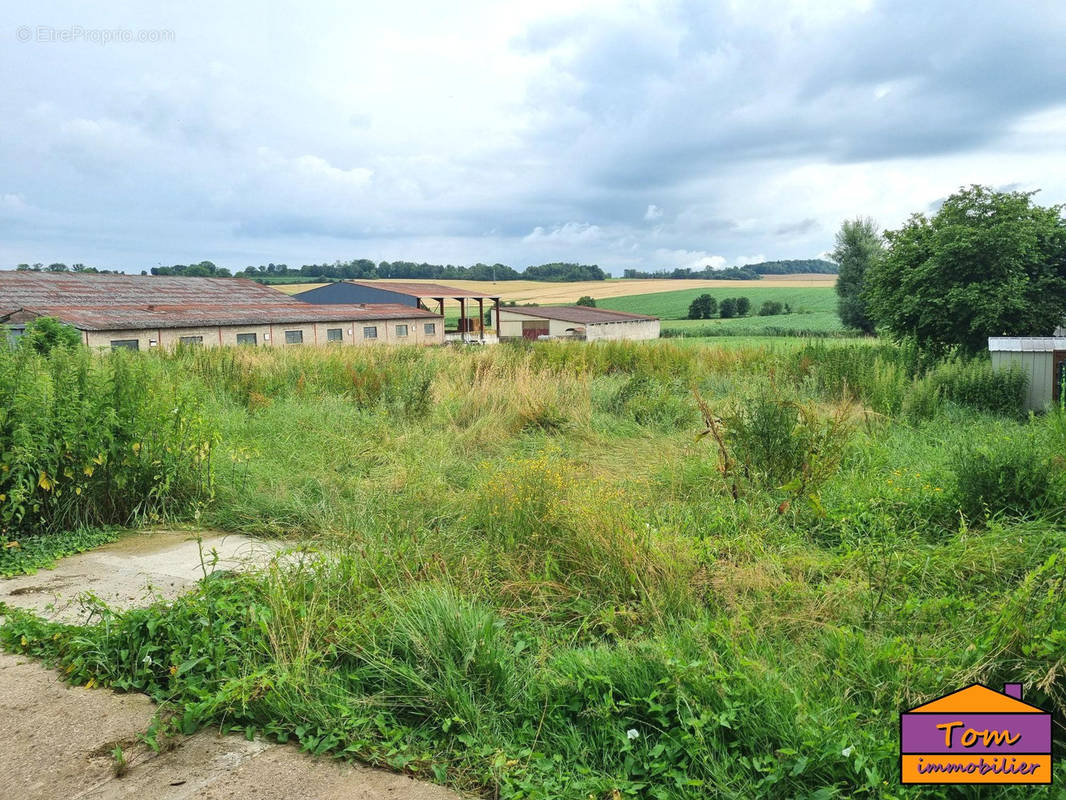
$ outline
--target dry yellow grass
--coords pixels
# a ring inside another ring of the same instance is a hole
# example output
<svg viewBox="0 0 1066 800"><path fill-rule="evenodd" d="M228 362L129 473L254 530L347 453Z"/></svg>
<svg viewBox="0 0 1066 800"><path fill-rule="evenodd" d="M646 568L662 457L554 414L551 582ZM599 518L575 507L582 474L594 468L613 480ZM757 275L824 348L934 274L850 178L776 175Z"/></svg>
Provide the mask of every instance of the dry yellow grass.
<svg viewBox="0 0 1066 800"><path fill-rule="evenodd" d="M793 275L769 276L757 281L745 282L730 280L672 280L666 279L618 280L559 283L521 280L515 281L501 281L495 284L489 282L462 280L424 281L412 280L405 283L439 283L460 288L489 293L498 292L503 301L514 300L519 303L558 304L572 303L585 294L601 299L640 294L674 291L698 288L731 288L735 287L784 288L814 288L835 286L836 275L798 274ZM323 285L319 283L276 285L281 292L292 294ZM390 280L374 281L387 289Z"/></svg>

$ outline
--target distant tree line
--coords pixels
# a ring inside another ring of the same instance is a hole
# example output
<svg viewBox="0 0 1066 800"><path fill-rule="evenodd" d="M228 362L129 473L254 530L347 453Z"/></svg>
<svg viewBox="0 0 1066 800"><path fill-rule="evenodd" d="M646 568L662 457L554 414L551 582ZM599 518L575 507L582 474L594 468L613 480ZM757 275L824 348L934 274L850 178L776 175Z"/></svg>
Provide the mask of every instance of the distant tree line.
<svg viewBox="0 0 1066 800"><path fill-rule="evenodd" d="M711 319L717 317L724 319L748 316L752 309L750 299L746 297L725 298L719 303L712 295L704 293L698 296L691 303L688 310L687 318L692 320L701 319ZM771 316L792 313L791 305L777 301L768 300L763 302L757 312L758 316Z"/></svg>
<svg viewBox="0 0 1066 800"><path fill-rule="evenodd" d="M746 266L760 275L801 274L836 274L838 270L838 265L829 260L821 259L791 259L787 260L768 261Z"/></svg>
<svg viewBox="0 0 1066 800"><path fill-rule="evenodd" d="M101 269L94 267L90 267L80 263L69 266L63 263L56 262L48 265L40 263L31 264L21 263L16 266L17 271L49 272L56 273L74 272L83 273L120 274L120 270L113 270Z"/></svg>
<svg viewBox="0 0 1066 800"><path fill-rule="evenodd" d="M709 267L699 270L688 268L680 268L650 272L633 269L625 269L622 277L634 279L712 279L755 280L764 275L805 274L813 273L820 274L836 274L838 270L837 264L823 259L792 259L788 260L769 261L724 269L716 269Z"/></svg>
<svg viewBox="0 0 1066 800"><path fill-rule="evenodd" d="M247 267L236 275L254 279L296 276L309 279L409 279L497 281L532 280L555 282L569 282L603 280L609 277L599 266L560 262L528 267L521 272L507 265L478 263L471 266L444 265L401 261L376 263L367 259L358 259L354 261L304 265L298 268L291 268L284 264L272 264L256 267Z"/></svg>
<svg viewBox="0 0 1066 800"><path fill-rule="evenodd" d="M629 279L704 279L727 280L757 280L760 276L754 271L747 267L735 267L723 269L716 269L709 267L700 270L695 270L691 268L680 268L650 272L633 269L624 269L623 277Z"/></svg>

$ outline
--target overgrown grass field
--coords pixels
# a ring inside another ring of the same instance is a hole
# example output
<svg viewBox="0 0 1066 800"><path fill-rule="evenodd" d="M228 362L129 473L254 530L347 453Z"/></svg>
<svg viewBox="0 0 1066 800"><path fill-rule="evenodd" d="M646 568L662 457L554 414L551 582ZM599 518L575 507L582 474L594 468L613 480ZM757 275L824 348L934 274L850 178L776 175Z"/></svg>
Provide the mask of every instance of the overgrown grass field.
<svg viewBox="0 0 1066 800"><path fill-rule="evenodd" d="M898 783L898 713L970 682L1023 681L1026 699L1062 715L1066 708L1066 527L1066 414L1027 418L1020 410L1025 379L978 361L932 362L913 351L869 343L755 345L739 339L724 346L684 343L545 343L472 349L226 349L97 356L0 352L0 524L8 553L74 528L183 520L292 541L294 548L265 571L215 577L176 603L103 616L91 627L58 626L8 608L0 636L4 647L54 663L69 680L149 693L162 707L149 741L210 725L297 742L308 751L369 762L487 796L514 798L721 798L961 796L944 790L904 790ZM1063 728L1056 723L1057 782L1063 782ZM995 796L1034 796L1019 787Z"/></svg>

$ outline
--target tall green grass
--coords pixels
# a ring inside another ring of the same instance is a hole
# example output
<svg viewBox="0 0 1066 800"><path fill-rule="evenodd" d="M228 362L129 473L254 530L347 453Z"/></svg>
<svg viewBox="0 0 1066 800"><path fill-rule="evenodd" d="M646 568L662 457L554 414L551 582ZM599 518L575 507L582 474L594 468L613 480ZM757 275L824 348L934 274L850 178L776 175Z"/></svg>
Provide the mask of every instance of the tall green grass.
<svg viewBox="0 0 1066 800"><path fill-rule="evenodd" d="M292 538L294 547L262 571L214 576L174 604L103 615L97 626L61 627L7 608L0 643L59 665L70 679L148 693L163 705L150 740L211 725L298 743L310 752L353 758L482 794L510 798L905 797L896 781L898 712L972 681L1023 680L1028 701L1066 712L1062 652L1066 416L1022 417L1018 377L976 361L931 361L915 351L870 343L729 347L653 343L541 343L480 349L206 350L38 362L47 375L132 373L149 399L128 400L147 426L168 420L173 397L188 397L204 429L220 435L210 462L212 495L197 500L202 520L222 528ZM24 450L18 468L32 473L37 451Z"/></svg>
<svg viewBox="0 0 1066 800"><path fill-rule="evenodd" d="M7 538L113 524L128 525L191 515L211 498L211 456L219 434L204 409L202 384L191 385L180 371L168 370L157 360L129 357L121 352L102 358L83 350L55 349L49 356L39 355L28 348L0 348L0 536Z"/></svg>

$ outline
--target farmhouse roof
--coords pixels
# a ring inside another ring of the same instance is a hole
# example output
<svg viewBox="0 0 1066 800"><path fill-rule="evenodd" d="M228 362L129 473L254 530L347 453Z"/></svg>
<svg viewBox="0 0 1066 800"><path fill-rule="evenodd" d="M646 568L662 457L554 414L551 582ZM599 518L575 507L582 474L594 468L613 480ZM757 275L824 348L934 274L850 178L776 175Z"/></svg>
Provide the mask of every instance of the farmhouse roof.
<svg viewBox="0 0 1066 800"><path fill-rule="evenodd" d="M7 308L25 306L90 306L159 304L170 305L214 303L229 306L248 304L293 303L289 297L274 289L243 278L225 278L66 273L42 273L23 271L0 271L0 306Z"/></svg>
<svg viewBox="0 0 1066 800"><path fill-rule="evenodd" d="M501 309L501 313L512 312L535 317L584 324L590 324L633 321L655 321L657 317L626 312L582 306L562 306L560 307L510 307Z"/></svg>
<svg viewBox="0 0 1066 800"><path fill-rule="evenodd" d="M25 309L43 316L53 316L82 330L119 330L216 326L282 324L342 321L367 321L401 319L440 319L439 315L414 307L396 304L349 305L345 304L314 305L298 302L243 303L232 306L200 303L139 305L37 306Z"/></svg>

